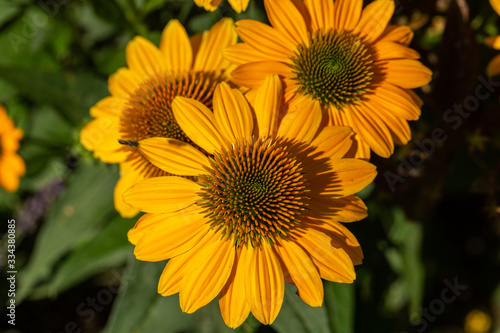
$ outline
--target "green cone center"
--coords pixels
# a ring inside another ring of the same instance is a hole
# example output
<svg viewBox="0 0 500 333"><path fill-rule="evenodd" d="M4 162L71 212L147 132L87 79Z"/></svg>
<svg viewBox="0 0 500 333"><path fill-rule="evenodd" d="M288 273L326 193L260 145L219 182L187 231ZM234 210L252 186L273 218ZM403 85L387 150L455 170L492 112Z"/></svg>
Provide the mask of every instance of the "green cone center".
<svg viewBox="0 0 500 333"><path fill-rule="evenodd" d="M369 88L373 78L373 60L366 44L360 40L358 36L346 31L329 30L326 34L321 31L316 32L310 40L309 46L303 45L299 46L295 55L292 59L295 78L298 84L300 93L309 95L314 99L320 101L324 106L333 105L339 108L347 104L361 99Z"/></svg>

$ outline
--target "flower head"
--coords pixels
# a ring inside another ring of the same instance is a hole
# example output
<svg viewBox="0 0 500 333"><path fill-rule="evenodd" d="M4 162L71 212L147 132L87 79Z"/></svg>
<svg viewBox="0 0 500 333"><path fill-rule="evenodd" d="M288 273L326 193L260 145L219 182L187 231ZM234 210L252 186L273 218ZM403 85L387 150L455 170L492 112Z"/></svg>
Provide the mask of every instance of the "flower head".
<svg viewBox="0 0 500 333"><path fill-rule="evenodd" d="M219 6L221 4L222 0L194 0L197 6L202 7L206 10L208 11L212 11L216 10ZM244 12L247 8L248 6L249 0L228 0L229 3L234 10L238 13Z"/></svg>
<svg viewBox="0 0 500 333"><path fill-rule="evenodd" d="M109 89L112 95L97 103L90 111L94 119L81 132L81 143L89 150L94 152L94 156L108 163L120 163L121 178L116 185L114 199L116 208L122 216L134 216L139 212L124 202L122 198L123 192L137 182L145 178L167 174L149 162L137 148L137 142L150 137L168 137L187 142L191 142L174 119L171 106L173 100L177 95L196 99L207 107L212 109L212 96L217 82L228 81L229 62L220 55L222 49L237 42L232 19L223 19L210 30L200 35L196 35L189 39L185 30L177 20L170 21L163 31L159 49L150 42L141 37L136 37L127 46L126 53L128 68L122 68L109 78Z"/></svg>
<svg viewBox="0 0 500 333"><path fill-rule="evenodd" d="M362 11L363 0L319 0L315 1L265 0L266 11L273 27L251 20L237 21L237 33L244 42L231 47L224 51L226 57L238 66L231 74L233 83L256 89L269 74L279 74L285 84L285 97L290 112L310 107L313 100L321 104L325 123L351 127L356 135L352 153L361 158L369 158L371 149L379 156L388 157L393 153L394 143L406 144L412 135L406 120L417 120L420 115L421 100L411 89L423 86L431 80L431 72L417 60L420 56L408 46L412 38L412 31L407 26L387 26L395 7L393 0L375 0Z"/></svg>
<svg viewBox="0 0 500 333"><path fill-rule="evenodd" d="M137 184L125 193L125 201L148 214L142 216L129 234L129 240L134 244L136 259L150 261L169 260L159 281L158 292L165 296L180 292L180 304L183 311L190 313L205 305L218 295L222 315L227 325L233 328L241 325L251 311L258 320L265 324L273 323L282 305L285 281L296 285L300 297L311 306L320 306L324 298L321 278L338 282L350 283L355 279L354 264L360 264L363 257L361 249L355 237L340 223L360 220L366 216L366 206L354 195L372 181L376 175L375 167L366 161L344 157L352 144L352 129L333 125L320 128L321 109L318 102L309 110L296 111L279 120L282 90L279 77L268 76L255 95L254 114L241 92L222 82L214 92L214 113L201 103L192 99L177 97L173 104L174 115L180 127L192 141L206 151L207 156L189 144L175 139L151 138L140 141L137 148L159 168L176 176L149 178ZM180 176L198 176L195 181Z"/></svg>
<svg viewBox="0 0 500 333"><path fill-rule="evenodd" d="M489 75L496 75L500 74L500 55L497 55L490 61L488 65L486 70ZM489 46L497 50L500 50L500 36L494 36L485 38L485 43ZM498 15L500 15L500 0L490 0L490 4Z"/></svg>
<svg viewBox="0 0 500 333"><path fill-rule="evenodd" d="M23 131L20 129L15 127L12 119L8 117L7 113L4 107L0 105L0 186L10 192L14 192L18 189L20 177L25 174L25 164L22 158L17 153L19 146L19 142L23 136Z"/></svg>

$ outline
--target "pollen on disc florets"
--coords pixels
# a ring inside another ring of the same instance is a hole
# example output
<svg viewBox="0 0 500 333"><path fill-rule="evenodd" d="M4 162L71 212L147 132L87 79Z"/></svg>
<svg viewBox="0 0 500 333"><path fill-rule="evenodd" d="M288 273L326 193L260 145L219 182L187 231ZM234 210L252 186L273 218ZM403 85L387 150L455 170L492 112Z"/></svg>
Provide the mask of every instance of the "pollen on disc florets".
<svg viewBox="0 0 500 333"><path fill-rule="evenodd" d="M359 100L369 88L373 78L373 62L371 54L367 46L358 36L346 31L340 31L332 29L325 33L321 31L316 31L311 38L308 47L304 44L299 46L294 57L292 57L293 69L299 92L306 94L319 101L324 105L333 105L339 108L349 103Z"/></svg>
<svg viewBox="0 0 500 333"><path fill-rule="evenodd" d="M131 152L128 159L134 160L137 165L149 177L166 175L163 171L153 165L137 150L138 142L144 139L154 137L164 137L176 139L193 144L177 123L174 117L172 109L172 103L175 97L179 96L193 98L212 109L212 98L215 87L221 80L213 74L205 72L191 72L176 78L168 73L159 73L144 81L130 96L120 118L120 134L119 143L123 145L123 149Z"/></svg>
<svg viewBox="0 0 500 333"><path fill-rule="evenodd" d="M300 162L290 151L290 143L283 140L259 138L249 142L241 142L214 155L210 162L211 166L206 168L209 174L200 176L199 181L202 186L201 199L198 204L205 209L205 214L209 219L212 227L223 232L225 236L230 238L234 237L236 248L242 244L250 244L257 247L262 241L267 241L273 244L278 238L288 236L298 223L297 215L307 207L307 203L304 173Z"/></svg>

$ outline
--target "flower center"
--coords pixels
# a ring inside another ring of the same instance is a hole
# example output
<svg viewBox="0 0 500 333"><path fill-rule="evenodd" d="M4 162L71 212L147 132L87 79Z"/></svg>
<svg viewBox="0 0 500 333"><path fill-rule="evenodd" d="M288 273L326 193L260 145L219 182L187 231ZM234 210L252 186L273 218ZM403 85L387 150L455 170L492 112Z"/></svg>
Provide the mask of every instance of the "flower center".
<svg viewBox="0 0 500 333"><path fill-rule="evenodd" d="M229 238L234 237L236 247L250 243L253 247L257 246L263 241L274 243L277 238L287 236L298 225L297 215L307 207L304 182L304 174L301 164L290 150L291 143L280 139L272 139L254 139L252 143L245 142L234 145L229 149L216 153L210 161L211 165L207 170L208 175L200 176L199 181L202 186L201 199L197 204L206 209L205 214L210 220L211 226L218 230L222 229L223 235Z"/></svg>
<svg viewBox="0 0 500 333"><path fill-rule="evenodd" d="M165 137L177 139L194 145L177 123L173 115L172 106L173 99L177 96L193 98L201 102L211 109L213 93L216 85L221 80L213 75L203 72L191 73L177 79L166 73L160 73L143 82L130 97L127 105L120 119L120 131L121 137L119 141L123 146L124 150L130 151L129 160L136 160L137 166L149 177L166 175L166 173L153 165L136 149L138 141L152 137Z"/></svg>
<svg viewBox="0 0 500 333"><path fill-rule="evenodd" d="M347 31L330 30L325 33L318 30L311 39L309 46L302 45L298 47L295 55L292 59L294 71L299 87L298 91L311 96L314 100L319 100L324 106L333 105L339 108L349 103L360 100L369 88L373 75L373 61L368 48L357 36Z"/></svg>

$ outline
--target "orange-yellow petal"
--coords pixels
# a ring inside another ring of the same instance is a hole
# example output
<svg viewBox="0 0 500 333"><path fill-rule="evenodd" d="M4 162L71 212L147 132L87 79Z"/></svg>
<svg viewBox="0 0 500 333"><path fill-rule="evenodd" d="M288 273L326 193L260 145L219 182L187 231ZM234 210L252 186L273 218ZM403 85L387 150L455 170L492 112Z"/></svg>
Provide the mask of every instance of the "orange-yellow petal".
<svg viewBox="0 0 500 333"><path fill-rule="evenodd" d="M382 61L378 63L384 68L385 81L405 89L414 89L428 84L432 78L432 72L420 62L416 60L406 59L397 59L399 60Z"/></svg>
<svg viewBox="0 0 500 333"><path fill-rule="evenodd" d="M237 35L234 26L233 20L229 18L224 18L214 25L209 31L202 34L202 38L199 49L196 55L193 68L196 71L203 71L208 72L212 71L217 72L226 68L230 63L222 57L222 50L227 47L236 43L237 39Z"/></svg>
<svg viewBox="0 0 500 333"><path fill-rule="evenodd" d="M190 269L182 282L179 296L181 309L185 312L192 313L198 309L212 301L219 293L227 282L232 270L235 259L235 254L234 243L232 239L223 238L210 242L198 252Z"/></svg>
<svg viewBox="0 0 500 333"><path fill-rule="evenodd" d="M316 101L310 104L311 108L304 108L288 114L283 118L278 130L277 136L299 141L309 143L315 136L319 128L322 118L322 111L319 102Z"/></svg>
<svg viewBox="0 0 500 333"><path fill-rule="evenodd" d="M302 300L311 306L318 307L322 305L324 295L323 284L317 268L315 267L308 254L306 254L302 248L293 241L287 241L285 240L274 247L280 258L285 275L289 274L289 277L298 290L297 294L301 297Z"/></svg>
<svg viewBox="0 0 500 333"><path fill-rule="evenodd" d="M249 3L249 0L228 0L229 3L234 10L238 13L240 13L246 11L247 8Z"/></svg>
<svg viewBox="0 0 500 333"><path fill-rule="evenodd" d="M484 42L487 45L495 49L500 49L500 36L492 36L490 37L485 37Z"/></svg>
<svg viewBox="0 0 500 333"><path fill-rule="evenodd" d="M116 185L114 191L114 202L115 208L121 216L126 218L133 217L139 213L138 209L126 203L123 199L123 194L133 185L144 179L144 176L139 172L133 169L130 163L125 162L120 164L120 170L121 176Z"/></svg>
<svg viewBox="0 0 500 333"><path fill-rule="evenodd" d="M246 319L250 313L250 309L247 303L244 280L245 282L246 268L241 264L240 257L240 251L236 251L236 254L233 268L226 284L222 289L219 295L219 304L222 316L226 325L232 328L235 328L241 325Z"/></svg>
<svg viewBox="0 0 500 333"><path fill-rule="evenodd" d="M351 259L344 249L331 243L331 238L325 234L309 227L305 233L298 234L297 238L297 242L309 255L319 271L321 277L324 279L335 282L352 283L356 276L353 263Z"/></svg>
<svg viewBox="0 0 500 333"><path fill-rule="evenodd" d="M323 153L318 158L324 157L334 159L339 159L343 157L348 152L350 148L352 143L352 138L353 132L351 128L342 126L329 126L323 128L317 136L311 143L311 146L317 147L315 151Z"/></svg>
<svg viewBox="0 0 500 333"><path fill-rule="evenodd" d="M312 28L314 31L321 30L325 32L330 29L334 28L335 5L333 1L325 0L305 0L304 3L310 16Z"/></svg>
<svg viewBox="0 0 500 333"><path fill-rule="evenodd" d="M137 36L130 42L129 42L126 48L126 55L128 67L135 73L139 75L143 78L145 78L156 73L166 71L165 63L159 50L154 44L142 37Z"/></svg>
<svg viewBox="0 0 500 333"><path fill-rule="evenodd" d="M268 137L274 137L278 130L278 118L279 114L278 111L281 107L282 95L282 85L278 75L269 75L265 80L262 86L257 91L254 106L259 133L259 137L265 138Z"/></svg>
<svg viewBox="0 0 500 333"><path fill-rule="evenodd" d="M214 93L213 101L215 122L218 129L228 142L234 143L238 141L247 141L251 140L254 125L253 124L253 117L248 103L242 93L237 89L233 89L226 83L222 82L217 87Z"/></svg>
<svg viewBox="0 0 500 333"><path fill-rule="evenodd" d="M189 71L191 68L193 60L193 53L190 40L182 24L177 19L172 19L165 27L162 34L160 44L160 51L165 63L166 70L175 73L181 73Z"/></svg>
<svg viewBox="0 0 500 333"><path fill-rule="evenodd" d="M241 254L242 266L246 268L245 283L245 292L248 304L254 316L263 324L268 325L274 321L278 314L281 308L284 296L284 279L283 272L278 259L271 247L265 240L260 246L254 248L246 244L242 246Z"/></svg>
<svg viewBox="0 0 500 333"><path fill-rule="evenodd" d="M335 2L335 8L334 27L340 30L345 30L350 31L354 29L358 23L360 19L362 10L363 2L362 0L346 0L338 1Z"/></svg>
<svg viewBox="0 0 500 333"><path fill-rule="evenodd" d="M390 84L383 84L376 88L374 93L367 96L371 103L375 103L377 109L386 109L387 111L395 116L408 120L417 120L420 116L421 112L420 105L416 103L413 98L415 96L409 91Z"/></svg>
<svg viewBox="0 0 500 333"><path fill-rule="evenodd" d="M145 261L153 261L153 262L165 260L179 255L193 248L205 235L209 231L209 226L203 213L199 210L186 210L185 214L172 216L172 214L147 214L145 218L155 220L147 222L153 226L138 241L135 248L134 253L137 259Z"/></svg>
<svg viewBox="0 0 500 333"><path fill-rule="evenodd" d="M109 87L108 88L111 94L116 97L128 98L131 93L132 95L145 78L140 76L140 74L134 72L130 69L126 68L120 68L119 70L109 77L108 82Z"/></svg>
<svg viewBox="0 0 500 333"><path fill-rule="evenodd" d="M193 263L199 252L203 248L209 243L216 241L221 236L209 230L200 241L188 251L169 260L164 270L163 271L158 284L158 292L163 296L168 296L179 292L184 278L190 271Z"/></svg>
<svg viewBox="0 0 500 333"><path fill-rule="evenodd" d="M494 57L488 64L486 71L488 75L493 76L500 74L500 55L498 55Z"/></svg>
<svg viewBox="0 0 500 333"><path fill-rule="evenodd" d="M286 38L287 43L296 45L307 44L309 41L308 31L304 19L298 9L294 6L292 2L283 0L265 0L264 3L269 20L272 26L283 35L282 38Z"/></svg>
<svg viewBox="0 0 500 333"><path fill-rule="evenodd" d="M210 154L213 154L216 150L220 150L225 142L215 125L215 117L212 111L199 101L193 99L181 97L176 97L172 104L173 113L178 124L191 140Z"/></svg>
<svg viewBox="0 0 500 333"><path fill-rule="evenodd" d="M269 60L286 62L290 61L290 57L293 56L293 50L295 49L296 45L283 38L281 33L266 24L252 20L241 20L236 23L236 30L238 35L243 41L267 56Z"/></svg>
<svg viewBox="0 0 500 333"><path fill-rule="evenodd" d="M235 70L231 72L231 81L239 85L251 88L259 88L264 82L266 77L272 74L277 74L283 77L288 77L293 72L290 66L282 62L272 61L263 61L261 62L256 62L239 65Z"/></svg>
<svg viewBox="0 0 500 333"><path fill-rule="evenodd" d="M123 197L125 202L138 209L144 212L153 213L164 213L173 212L187 207L194 204L197 197L197 193L202 188L198 184L186 178L172 176L170 177L155 177L146 179L136 184L126 191Z"/></svg>
<svg viewBox="0 0 500 333"><path fill-rule="evenodd" d="M395 42L381 41L382 42L377 42L374 46L376 54L377 60L401 59L419 59L420 57L418 52L404 45Z"/></svg>
<svg viewBox="0 0 500 333"><path fill-rule="evenodd" d="M152 164L165 171L172 174L184 176L196 176L207 173L206 172L203 166L205 165L209 165L208 158L202 153L200 151L189 144L175 139L163 138L149 138L139 142L139 150Z"/></svg>
<svg viewBox="0 0 500 333"><path fill-rule="evenodd" d="M379 37L378 42L393 42L400 43L407 46L411 43L414 34L410 27L406 26L393 25L389 25Z"/></svg>
<svg viewBox="0 0 500 333"><path fill-rule="evenodd" d="M257 50L253 48L249 45L245 43L239 43L226 48L222 52L223 56L232 63L236 65L239 65L251 62L262 61L267 61L268 57Z"/></svg>
<svg viewBox="0 0 500 333"><path fill-rule="evenodd" d="M365 37L368 42L371 42L377 39L385 30L394 12L395 5L393 0L375 0L366 6L362 12L359 22L354 30L354 33L361 33L361 35Z"/></svg>
<svg viewBox="0 0 500 333"><path fill-rule="evenodd" d="M340 222L352 222L359 221L367 217L367 208L361 199L353 195L334 199L317 196L309 202L311 216L322 219L327 217Z"/></svg>
<svg viewBox="0 0 500 333"><path fill-rule="evenodd" d="M493 8L498 15L500 15L500 1L498 0L490 0L490 3Z"/></svg>

